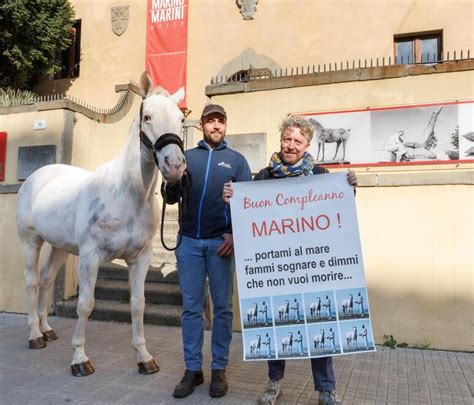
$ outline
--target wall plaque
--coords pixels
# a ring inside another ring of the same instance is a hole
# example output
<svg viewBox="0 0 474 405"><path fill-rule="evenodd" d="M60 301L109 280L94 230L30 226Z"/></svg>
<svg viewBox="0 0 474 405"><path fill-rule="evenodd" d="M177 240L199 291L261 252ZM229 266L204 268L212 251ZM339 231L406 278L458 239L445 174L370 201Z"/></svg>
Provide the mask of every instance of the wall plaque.
<svg viewBox="0 0 474 405"><path fill-rule="evenodd" d="M56 145L41 145L37 146L18 147L18 165L17 176L18 180L24 180L36 170L46 165L56 163Z"/></svg>
<svg viewBox="0 0 474 405"><path fill-rule="evenodd" d="M225 139L228 143L230 147L243 154L247 159L251 169L252 173L255 173L267 166L266 155L266 133L248 133L244 134L238 134L226 135Z"/></svg>

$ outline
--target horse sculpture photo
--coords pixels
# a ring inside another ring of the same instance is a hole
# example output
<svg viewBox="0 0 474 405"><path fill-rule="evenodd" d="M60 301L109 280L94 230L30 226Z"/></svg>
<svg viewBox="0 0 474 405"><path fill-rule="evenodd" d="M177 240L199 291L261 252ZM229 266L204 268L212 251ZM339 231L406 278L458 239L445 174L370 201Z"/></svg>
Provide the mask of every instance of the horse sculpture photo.
<svg viewBox="0 0 474 405"><path fill-rule="evenodd" d="M69 254L79 256L78 264L79 296L77 308L78 320L72 340L74 351L71 367L73 376L85 376L93 373L94 369L85 352L85 336L86 322L94 307L94 290L100 265L117 258L125 260L129 268L130 298L133 336L132 343L138 354L138 369L141 374L151 374L160 370L147 349L144 335L143 318L145 301L144 296L144 284L152 254L152 240L158 225L158 203L155 196L159 168L165 181L175 182L180 180L186 168L182 141L179 136L182 132L184 116L177 104L184 98L184 90L180 89L173 96L160 87L153 90L150 78L146 72L141 77L141 88L145 95L140 110L129 131L128 143L117 157L91 172L75 167L57 164L46 166L33 173L23 184L18 192L17 211L17 227L24 249L24 275L28 300L29 323L30 329L29 346L32 350L46 347L46 341L57 340L57 335L48 323L47 310L52 285L59 269L65 262ZM38 263L41 247L46 242L51 248L45 265L39 272Z"/></svg>
<svg viewBox="0 0 474 405"><path fill-rule="evenodd" d="M335 160L340 146L342 145L343 152L342 159L345 160L346 144L350 136L350 129L336 128L326 128L322 126L319 122L312 118L308 120L314 125L315 129L315 139L318 144L318 149L317 156L316 160L320 161L324 161L325 147L325 143L336 143L336 148L334 156L331 160ZM321 159L319 160L320 151L321 153Z"/></svg>

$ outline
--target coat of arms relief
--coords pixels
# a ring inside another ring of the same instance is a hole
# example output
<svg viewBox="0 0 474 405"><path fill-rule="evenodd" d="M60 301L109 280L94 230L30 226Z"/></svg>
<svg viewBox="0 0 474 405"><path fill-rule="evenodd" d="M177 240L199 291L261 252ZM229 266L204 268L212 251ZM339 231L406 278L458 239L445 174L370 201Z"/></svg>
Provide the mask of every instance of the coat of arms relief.
<svg viewBox="0 0 474 405"><path fill-rule="evenodd" d="M128 26L129 16L129 6L117 6L111 8L111 19L112 29L115 34L119 36L123 34L127 30Z"/></svg>

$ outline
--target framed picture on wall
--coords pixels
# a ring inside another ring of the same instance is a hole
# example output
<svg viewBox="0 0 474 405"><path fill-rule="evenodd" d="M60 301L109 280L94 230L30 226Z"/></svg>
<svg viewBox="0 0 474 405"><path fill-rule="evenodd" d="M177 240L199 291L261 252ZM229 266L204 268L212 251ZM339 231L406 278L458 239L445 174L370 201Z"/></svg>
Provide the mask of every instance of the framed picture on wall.
<svg viewBox="0 0 474 405"><path fill-rule="evenodd" d="M303 114L314 124L315 132L310 151L320 164L343 163L354 165L360 164L367 165L407 164L420 162L427 163L458 161L474 161L474 101L401 106L382 108L371 108L345 111L308 113Z"/></svg>

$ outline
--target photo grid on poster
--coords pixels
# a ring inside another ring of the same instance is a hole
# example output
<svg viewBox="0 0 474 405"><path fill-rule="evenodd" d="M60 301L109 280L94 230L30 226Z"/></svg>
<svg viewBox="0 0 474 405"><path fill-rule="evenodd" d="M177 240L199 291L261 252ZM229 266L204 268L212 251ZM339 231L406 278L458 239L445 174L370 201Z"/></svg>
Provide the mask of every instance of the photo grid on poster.
<svg viewBox="0 0 474 405"><path fill-rule="evenodd" d="M243 318L245 355L245 360L278 359L284 359L331 356L375 350L375 346L370 318L367 288L356 288L266 297L247 299L241 301L241 313Z"/></svg>

